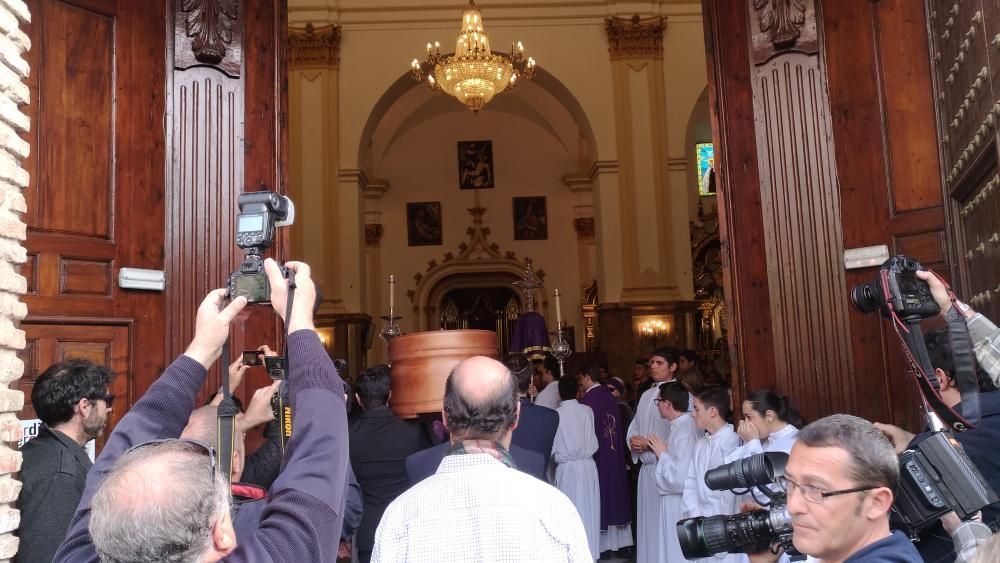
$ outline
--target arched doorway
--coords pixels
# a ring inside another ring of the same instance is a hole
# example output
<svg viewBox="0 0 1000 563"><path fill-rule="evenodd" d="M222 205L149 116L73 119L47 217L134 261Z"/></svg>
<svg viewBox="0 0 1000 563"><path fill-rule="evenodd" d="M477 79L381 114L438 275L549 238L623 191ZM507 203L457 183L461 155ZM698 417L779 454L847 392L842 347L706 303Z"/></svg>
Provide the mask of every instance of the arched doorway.
<svg viewBox="0 0 1000 563"><path fill-rule="evenodd" d="M498 352L502 354L509 349L510 339L521 309L520 299L512 287L459 287L449 290L442 298L439 307L439 322L441 330L474 329L496 331L498 338Z"/></svg>

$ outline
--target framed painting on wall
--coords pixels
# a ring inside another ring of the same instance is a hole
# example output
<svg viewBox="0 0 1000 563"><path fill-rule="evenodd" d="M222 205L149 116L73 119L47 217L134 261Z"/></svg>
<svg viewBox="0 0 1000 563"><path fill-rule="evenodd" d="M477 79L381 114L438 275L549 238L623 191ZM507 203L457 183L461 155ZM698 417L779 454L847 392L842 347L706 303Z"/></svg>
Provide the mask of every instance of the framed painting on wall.
<svg viewBox="0 0 1000 563"><path fill-rule="evenodd" d="M487 189L495 187L492 148L492 142L488 140L481 141L458 141L459 185L461 189Z"/></svg>
<svg viewBox="0 0 1000 563"><path fill-rule="evenodd" d="M441 202L414 202L407 204L407 223L408 245L413 246L442 245L442 237Z"/></svg>
<svg viewBox="0 0 1000 563"><path fill-rule="evenodd" d="M695 145L696 151L696 160L698 179L699 195L704 196L714 196L717 194L715 173L714 168L714 147L712 143L698 143Z"/></svg>
<svg viewBox="0 0 1000 563"><path fill-rule="evenodd" d="M547 240L547 224L546 197L513 197L514 240Z"/></svg>

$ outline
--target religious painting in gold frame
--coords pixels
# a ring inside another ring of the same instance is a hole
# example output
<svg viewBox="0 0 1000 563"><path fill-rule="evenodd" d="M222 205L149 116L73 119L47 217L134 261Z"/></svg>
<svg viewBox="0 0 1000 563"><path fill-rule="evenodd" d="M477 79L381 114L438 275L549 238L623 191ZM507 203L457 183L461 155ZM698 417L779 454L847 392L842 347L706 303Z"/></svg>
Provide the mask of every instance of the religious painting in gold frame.
<svg viewBox="0 0 1000 563"><path fill-rule="evenodd" d="M489 189L495 187L495 183L492 147L492 141L486 140L479 141L458 141L459 185L461 189Z"/></svg>
<svg viewBox="0 0 1000 563"><path fill-rule="evenodd" d="M409 246L425 246L442 244L441 202L412 202L407 204L407 233Z"/></svg>

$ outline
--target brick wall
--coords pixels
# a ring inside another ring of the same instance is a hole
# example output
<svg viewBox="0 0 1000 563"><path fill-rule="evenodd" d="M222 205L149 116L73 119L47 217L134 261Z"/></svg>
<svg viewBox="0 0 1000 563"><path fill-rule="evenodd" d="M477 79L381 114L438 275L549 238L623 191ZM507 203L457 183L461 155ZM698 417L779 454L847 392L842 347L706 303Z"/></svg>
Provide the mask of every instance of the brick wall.
<svg viewBox="0 0 1000 563"><path fill-rule="evenodd" d="M21 436L21 426L15 415L24 405L23 392L8 388L22 376L23 364L16 354L25 347L25 335L18 325L28 312L19 298L26 290L26 280L18 272L19 265L26 261L26 252L23 245L26 235L26 226L20 216L27 208L22 190L28 186L29 174L20 164L30 151L26 140L30 121L22 109L29 101L29 90L24 82L29 70L23 55L30 47L29 38L19 27L30 22L29 7L21 0L0 0L0 560L9 560L17 551L18 539L13 533L19 525L20 514L13 506L22 485L10 475L20 470L21 456L14 446Z"/></svg>

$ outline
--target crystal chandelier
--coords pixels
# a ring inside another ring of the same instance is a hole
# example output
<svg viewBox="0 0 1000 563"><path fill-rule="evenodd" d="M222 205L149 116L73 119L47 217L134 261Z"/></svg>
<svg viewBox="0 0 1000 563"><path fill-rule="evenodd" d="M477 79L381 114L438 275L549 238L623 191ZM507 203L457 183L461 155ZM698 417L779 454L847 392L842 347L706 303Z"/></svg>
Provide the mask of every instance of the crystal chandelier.
<svg viewBox="0 0 1000 563"><path fill-rule="evenodd" d="M457 35L455 54L441 55L439 43L427 44L427 60L421 64L416 58L411 64L413 78L419 81L425 77L432 90L442 90L456 98L476 113L497 94L515 86L518 77L529 79L534 75L535 62L530 56L525 60L522 43L512 44L510 54L491 51L489 34L484 30L482 15L473 1L464 10L461 32Z"/></svg>

